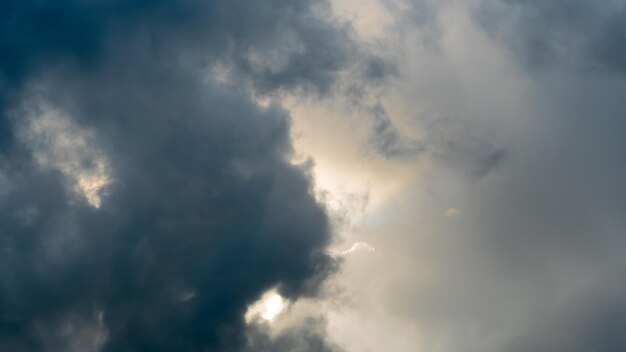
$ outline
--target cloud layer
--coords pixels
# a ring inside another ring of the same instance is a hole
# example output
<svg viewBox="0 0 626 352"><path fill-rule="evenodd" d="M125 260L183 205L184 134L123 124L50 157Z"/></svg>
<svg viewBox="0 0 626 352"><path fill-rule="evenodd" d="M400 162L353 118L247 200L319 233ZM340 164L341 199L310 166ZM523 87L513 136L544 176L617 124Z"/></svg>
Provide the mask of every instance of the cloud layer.
<svg viewBox="0 0 626 352"><path fill-rule="evenodd" d="M622 68L624 20L625 2L559 1L408 1L387 7L395 20L382 35L384 51L393 53L399 74L378 98L401 133L414 136L424 147L417 157L400 164L413 175L409 181L392 172L399 160L388 153L381 153L385 161L370 162L372 169L389 169L383 179L370 178L372 198L382 197L376 191L395 181L402 185L366 213L367 220L350 230L351 239L371 244L383 257L363 254L361 259L347 258L341 281L352 293L353 307L333 310L329 331L352 351L416 350L433 351L619 351L626 347L624 306L626 261L621 253L626 246L624 214L626 204L624 120L626 86Z"/></svg>
<svg viewBox="0 0 626 352"><path fill-rule="evenodd" d="M21 352L260 351L401 351L488 352L624 350L626 247L626 159L625 124L626 5L623 1L409 0L253 0L8 1L0 7L0 350ZM245 315L266 292L280 292L286 307L269 323Z"/></svg>

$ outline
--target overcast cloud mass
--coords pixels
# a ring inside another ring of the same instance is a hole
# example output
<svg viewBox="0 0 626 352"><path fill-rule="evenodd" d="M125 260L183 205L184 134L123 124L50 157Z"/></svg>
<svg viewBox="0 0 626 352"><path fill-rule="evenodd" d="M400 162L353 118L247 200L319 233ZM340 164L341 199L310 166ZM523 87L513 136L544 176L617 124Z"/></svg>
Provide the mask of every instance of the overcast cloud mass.
<svg viewBox="0 0 626 352"><path fill-rule="evenodd" d="M626 1L558 0L39 0L0 1L0 352L155 352L159 351L322 352L474 352L626 351Z"/></svg>

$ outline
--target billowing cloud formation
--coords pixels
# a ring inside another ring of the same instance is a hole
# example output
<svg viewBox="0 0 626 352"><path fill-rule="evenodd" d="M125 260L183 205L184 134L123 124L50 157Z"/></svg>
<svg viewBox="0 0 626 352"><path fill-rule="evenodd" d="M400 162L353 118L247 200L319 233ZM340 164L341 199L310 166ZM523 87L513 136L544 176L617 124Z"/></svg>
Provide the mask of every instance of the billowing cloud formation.
<svg viewBox="0 0 626 352"><path fill-rule="evenodd" d="M290 164L289 114L277 105L259 106L246 88L262 93L285 89L325 93L333 84L337 72L348 64L357 51L346 29L326 15L327 2L303 0L235 1L65 1L3 1L0 7L0 125L2 153L0 157L0 351L202 351L267 350L270 342L258 331L248 331L243 318L248 305L273 286L288 300L316 294L320 283L336 266L325 250L331 238L326 213L312 196L310 177L304 168ZM308 332L303 349L319 350L325 345L322 333ZM287 335L276 341L277 350L293 350L301 340Z"/></svg>
<svg viewBox="0 0 626 352"><path fill-rule="evenodd" d="M626 166L623 113L625 109L625 1L409 0L183 0L102 1L98 0L8 1L0 6L0 351L119 351L426 351L463 352L624 351L626 246ZM329 251L342 259L342 267L326 252L335 230L344 237ZM316 158L296 165L302 153Z"/></svg>

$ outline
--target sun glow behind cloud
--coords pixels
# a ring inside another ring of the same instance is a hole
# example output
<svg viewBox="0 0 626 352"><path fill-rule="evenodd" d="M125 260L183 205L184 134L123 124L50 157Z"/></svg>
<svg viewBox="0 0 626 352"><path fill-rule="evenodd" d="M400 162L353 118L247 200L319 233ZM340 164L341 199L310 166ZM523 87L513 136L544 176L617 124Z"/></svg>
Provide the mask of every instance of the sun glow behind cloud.
<svg viewBox="0 0 626 352"><path fill-rule="evenodd" d="M296 153L295 163L300 163L310 157L313 162L312 171L317 198L325 205L331 213L340 213L343 218L353 223L357 223L385 209L386 205L420 173L425 164L409 163L402 163L387 159L373 152L366 147L370 132L368 117L350 107L350 102L339 99L332 101L306 101L294 96L288 96L281 102L289 111L293 119L292 137Z"/></svg>
<svg viewBox="0 0 626 352"><path fill-rule="evenodd" d="M286 303L283 297L274 289L268 291L257 301L248 308L245 317L246 322L250 323L260 318L266 321L271 322L284 311Z"/></svg>
<svg viewBox="0 0 626 352"><path fill-rule="evenodd" d="M265 310L262 316L265 320L271 321L283 310L284 306L283 298L279 294L274 294L267 298L264 302Z"/></svg>

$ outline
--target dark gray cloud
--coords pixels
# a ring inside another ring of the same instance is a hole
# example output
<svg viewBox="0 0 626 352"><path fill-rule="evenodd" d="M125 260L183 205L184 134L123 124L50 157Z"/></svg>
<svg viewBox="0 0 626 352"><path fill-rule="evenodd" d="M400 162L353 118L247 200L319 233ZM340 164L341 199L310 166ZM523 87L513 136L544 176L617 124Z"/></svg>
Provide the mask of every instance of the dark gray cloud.
<svg viewBox="0 0 626 352"><path fill-rule="evenodd" d="M626 18L626 6L623 1L609 1L600 5L596 2L588 0L564 1L559 0L541 1L528 1L507 0L503 1L484 1L476 15L492 34L508 43L516 52L519 59L532 67L539 68L548 65L576 65L589 70L607 70L623 74L626 70L626 29L624 25Z"/></svg>
<svg viewBox="0 0 626 352"><path fill-rule="evenodd" d="M332 235L325 212L312 196L310 176L305 169L290 164L289 114L278 106L259 107L243 87L250 84L259 92L281 89L329 90L336 72L349 63L354 53L347 29L314 14L329 6L323 1L61 1L10 1L0 4L0 86L2 150L0 165L0 349L14 351L232 351L246 348L246 327L243 318L247 306L275 285L287 299L316 295L321 282L336 269L336 262L324 252ZM264 343L265 350L291 350L302 341L301 350L321 350L325 344L320 333L303 338L285 337L276 349ZM220 65L230 70L231 78L225 83L213 76L212 68Z"/></svg>
<svg viewBox="0 0 626 352"><path fill-rule="evenodd" d="M301 327L289 329L272 338L263 325L256 325L248 331L247 344L250 352L307 352L311 351L320 352L341 352L342 350L337 346L327 341L325 337L325 331L326 325L324 321L319 319L308 318Z"/></svg>

